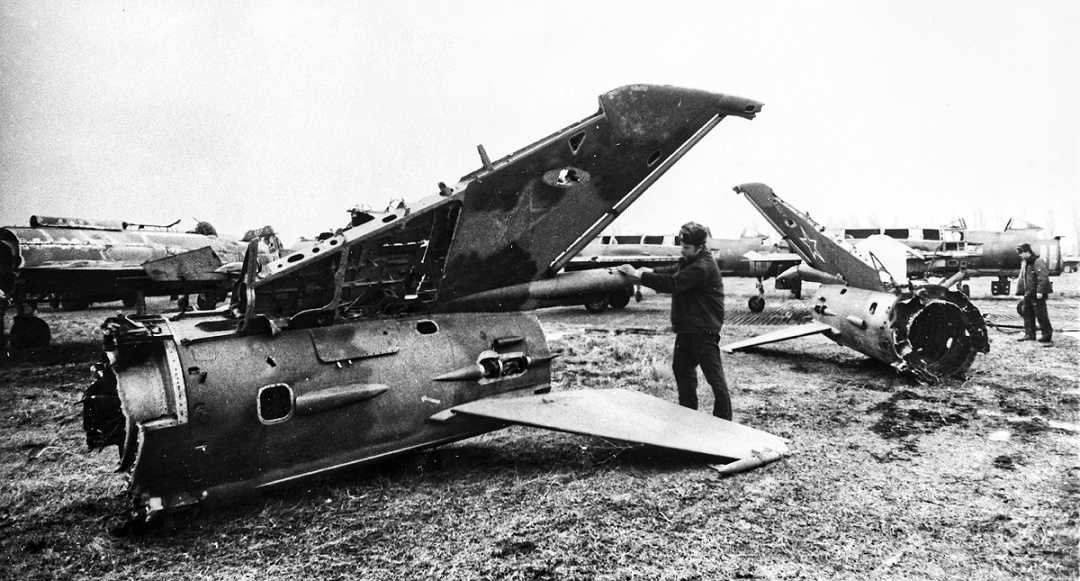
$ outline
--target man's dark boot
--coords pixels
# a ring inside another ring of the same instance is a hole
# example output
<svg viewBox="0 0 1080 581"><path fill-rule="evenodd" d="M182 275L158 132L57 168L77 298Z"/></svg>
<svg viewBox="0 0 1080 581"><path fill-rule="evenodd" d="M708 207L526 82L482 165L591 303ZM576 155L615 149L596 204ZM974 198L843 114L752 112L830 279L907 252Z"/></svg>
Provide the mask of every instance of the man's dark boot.
<svg viewBox="0 0 1080 581"><path fill-rule="evenodd" d="M1052 336L1048 335L1044 335L1038 339L1038 342L1043 343L1048 343L1052 342Z"/></svg>
<svg viewBox="0 0 1080 581"><path fill-rule="evenodd" d="M1016 340L1019 342L1026 341L1032 341L1036 339L1034 336L1030 336L1026 335Z"/></svg>

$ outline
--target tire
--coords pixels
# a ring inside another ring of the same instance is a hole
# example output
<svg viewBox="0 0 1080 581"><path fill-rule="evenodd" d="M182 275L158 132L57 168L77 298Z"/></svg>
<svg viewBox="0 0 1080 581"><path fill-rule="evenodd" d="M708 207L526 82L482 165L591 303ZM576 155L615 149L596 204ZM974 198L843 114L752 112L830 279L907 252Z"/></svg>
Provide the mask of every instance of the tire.
<svg viewBox="0 0 1080 581"><path fill-rule="evenodd" d="M760 296L752 296L748 301L748 307L750 311L755 313L759 313L763 311L765 307L765 299Z"/></svg>
<svg viewBox="0 0 1080 581"><path fill-rule="evenodd" d="M215 309L218 303L215 293L211 292L198 293L196 304L199 310L206 311Z"/></svg>
<svg viewBox="0 0 1080 581"><path fill-rule="evenodd" d="M9 344L12 350L43 348L48 346L51 340L51 331L46 321L31 315L16 315L13 320L9 336Z"/></svg>
<svg viewBox="0 0 1080 581"><path fill-rule="evenodd" d="M594 314L599 314L605 311L608 305L608 299L606 295L601 295L592 299L584 304L587 311Z"/></svg>
<svg viewBox="0 0 1080 581"><path fill-rule="evenodd" d="M122 299L122 303L125 308L133 308L137 305L138 299L135 295L127 295Z"/></svg>
<svg viewBox="0 0 1080 581"><path fill-rule="evenodd" d="M608 306L614 309L621 309L626 307L629 303L631 298L629 290L620 290L612 293L608 296L607 301Z"/></svg>
<svg viewBox="0 0 1080 581"><path fill-rule="evenodd" d="M970 290L970 286L967 284L963 284L960 288L961 292L967 297L971 297Z"/></svg>

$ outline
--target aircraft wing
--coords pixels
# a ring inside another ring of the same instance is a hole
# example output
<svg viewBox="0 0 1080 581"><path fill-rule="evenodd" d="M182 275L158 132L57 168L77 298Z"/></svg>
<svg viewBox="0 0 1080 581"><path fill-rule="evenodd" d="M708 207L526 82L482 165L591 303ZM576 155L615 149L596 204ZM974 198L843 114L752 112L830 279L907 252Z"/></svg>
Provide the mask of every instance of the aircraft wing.
<svg viewBox="0 0 1080 581"><path fill-rule="evenodd" d="M725 352L730 353L748 348L821 333L834 333L838 331L831 326L820 322L813 322L802 325L791 327L733 343L720 347Z"/></svg>
<svg viewBox="0 0 1080 581"><path fill-rule="evenodd" d="M623 441L734 459L748 459L767 450L785 455L789 451L784 438L680 406L643 393L624 389L605 389L601 390L578 390L521 397L489 398L468 403L452 408L455 413L492 419L529 426L614 439Z"/></svg>

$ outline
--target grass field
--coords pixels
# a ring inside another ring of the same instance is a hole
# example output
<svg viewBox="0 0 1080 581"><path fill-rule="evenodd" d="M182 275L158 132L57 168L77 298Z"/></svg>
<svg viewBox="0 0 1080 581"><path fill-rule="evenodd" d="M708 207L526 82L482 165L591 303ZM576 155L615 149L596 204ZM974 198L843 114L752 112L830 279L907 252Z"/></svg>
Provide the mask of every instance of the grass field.
<svg viewBox="0 0 1080 581"><path fill-rule="evenodd" d="M0 365L0 577L12 579L685 579L1077 579L1080 500L1077 444L1080 360L1077 339L1059 333L1052 346L1015 342L1008 330L993 330L991 352L977 359L967 379L923 387L895 375L890 369L821 338L798 339L752 353L724 356L738 422L790 438L794 454L776 463L724 480L697 458L584 437L517 427L396 459L366 470L274 493L231 508L178 513L148 535L112 535L128 505L114 450L90 454L82 434L79 403L100 343L98 327L108 308L74 314L44 313L55 330L53 347ZM631 328L601 317L577 324L566 313L543 320L553 347L564 352L555 365L553 390L623 387L675 399L669 363L671 345L662 305ZM1079 274L1057 279L1058 301L1077 302ZM740 309L751 286L739 280L729 285L730 308ZM775 329L763 326L729 326L724 342ZM702 408L709 409L712 401L702 388ZM1058 321L1059 326L1077 328L1078 321Z"/></svg>

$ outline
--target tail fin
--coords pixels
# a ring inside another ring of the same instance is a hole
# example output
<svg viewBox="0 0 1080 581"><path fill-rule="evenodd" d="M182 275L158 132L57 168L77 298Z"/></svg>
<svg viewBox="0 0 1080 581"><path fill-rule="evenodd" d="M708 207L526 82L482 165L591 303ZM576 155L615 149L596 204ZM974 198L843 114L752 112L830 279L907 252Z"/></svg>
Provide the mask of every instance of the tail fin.
<svg viewBox="0 0 1080 581"><path fill-rule="evenodd" d="M563 267L721 120L729 115L752 119L763 105L748 99L668 86L630 85L601 95L599 112L462 178L462 210L448 255L439 297L449 299L483 291L548 278Z"/></svg>
<svg viewBox="0 0 1080 581"><path fill-rule="evenodd" d="M858 257L853 249L825 233L823 228L804 213L799 211L776 196L770 187L759 183L747 183L734 188L736 192L744 194L750 203L764 216L811 268L841 277L849 286L876 291L887 291L886 287L881 280L880 271Z"/></svg>
<svg viewBox="0 0 1080 581"><path fill-rule="evenodd" d="M253 312L305 324L338 318L386 316L443 309L470 296L552 279L573 257L725 117L754 118L763 104L734 96L666 86L636 85L621 87L600 96L598 112L494 162L482 151L483 167L411 206L397 205L375 219L356 224L267 265L250 285L255 291Z"/></svg>

